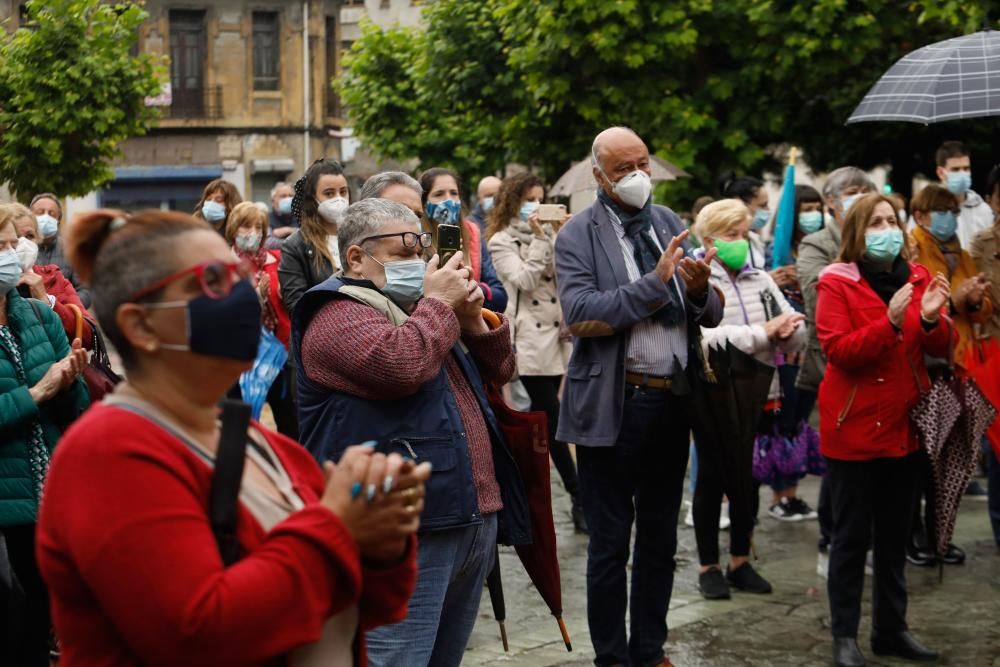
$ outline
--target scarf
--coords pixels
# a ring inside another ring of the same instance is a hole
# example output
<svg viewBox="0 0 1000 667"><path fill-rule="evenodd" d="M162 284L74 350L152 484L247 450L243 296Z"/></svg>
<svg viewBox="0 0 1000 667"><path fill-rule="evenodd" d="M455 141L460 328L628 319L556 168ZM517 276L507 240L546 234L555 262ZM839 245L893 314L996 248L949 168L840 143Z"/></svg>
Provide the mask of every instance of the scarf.
<svg viewBox="0 0 1000 667"><path fill-rule="evenodd" d="M908 282L911 272L909 263L899 255L890 267L882 263L876 263L863 259L858 262L860 273L883 302L888 305L894 294Z"/></svg>
<svg viewBox="0 0 1000 667"><path fill-rule="evenodd" d="M256 252L244 252L234 244L232 250L239 259L248 262L254 270L255 286L265 274L265 268L269 254L262 244ZM271 332L276 332L279 321L275 308L270 298L262 298L261 302L262 310L262 325ZM271 285L270 289L273 294L277 289L278 285Z"/></svg>
<svg viewBox="0 0 1000 667"><path fill-rule="evenodd" d="M240 260L247 261L252 267L255 274L260 274L265 268L269 254L262 243L258 250L254 252L247 252L242 250L234 244L232 248L233 252Z"/></svg>

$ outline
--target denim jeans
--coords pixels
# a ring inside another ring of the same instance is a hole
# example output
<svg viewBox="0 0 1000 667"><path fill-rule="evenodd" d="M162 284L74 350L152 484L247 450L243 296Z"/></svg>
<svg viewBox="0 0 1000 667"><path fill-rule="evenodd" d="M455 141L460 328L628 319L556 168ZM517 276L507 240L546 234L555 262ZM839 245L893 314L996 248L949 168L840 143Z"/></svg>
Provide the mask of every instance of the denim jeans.
<svg viewBox="0 0 1000 667"><path fill-rule="evenodd" d="M366 639L369 665L376 667L422 667L429 665L448 667L459 665L475 623L486 578L493 567L497 534L497 519L495 514L485 516L482 525L432 532L420 535L418 545L418 569L416 590L410 600L407 618L399 624L382 626L367 633Z"/></svg>
<svg viewBox="0 0 1000 667"><path fill-rule="evenodd" d="M1000 548L1000 462L993 450L988 439L983 438L982 442L988 486L988 510L995 542Z"/></svg>
<svg viewBox="0 0 1000 667"><path fill-rule="evenodd" d="M619 664L644 667L662 662L667 632L666 619L674 578L678 512L680 508L689 449L689 402L666 392L627 388L621 432L615 447L579 447L577 451L583 509L591 532L587 568L587 614L597 665ZM629 601L627 572L633 519L637 528L632 561L631 596ZM626 636L625 618L627 605L630 612L630 636Z"/></svg>

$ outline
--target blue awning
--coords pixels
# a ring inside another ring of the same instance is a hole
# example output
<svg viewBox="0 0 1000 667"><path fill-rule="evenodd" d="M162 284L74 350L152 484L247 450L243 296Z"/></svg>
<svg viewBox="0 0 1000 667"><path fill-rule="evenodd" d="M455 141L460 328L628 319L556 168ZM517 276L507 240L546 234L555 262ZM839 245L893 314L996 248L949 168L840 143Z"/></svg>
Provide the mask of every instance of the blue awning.
<svg viewBox="0 0 1000 667"><path fill-rule="evenodd" d="M223 172L221 165L216 166L153 166L119 167L114 169L115 176L114 181L119 182L154 181L196 181L203 182L221 177Z"/></svg>

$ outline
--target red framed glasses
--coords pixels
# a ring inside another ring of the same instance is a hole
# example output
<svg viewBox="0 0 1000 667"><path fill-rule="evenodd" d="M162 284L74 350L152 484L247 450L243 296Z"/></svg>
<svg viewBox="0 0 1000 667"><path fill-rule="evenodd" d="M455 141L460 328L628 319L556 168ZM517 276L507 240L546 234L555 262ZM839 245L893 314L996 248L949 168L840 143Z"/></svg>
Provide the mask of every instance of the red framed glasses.
<svg viewBox="0 0 1000 667"><path fill-rule="evenodd" d="M128 301L135 302L154 293L179 280L191 275L196 276L203 294L211 299L222 299L229 295L234 284L244 279L250 279L254 272L247 261L230 262L208 261L171 274L140 290L132 295Z"/></svg>

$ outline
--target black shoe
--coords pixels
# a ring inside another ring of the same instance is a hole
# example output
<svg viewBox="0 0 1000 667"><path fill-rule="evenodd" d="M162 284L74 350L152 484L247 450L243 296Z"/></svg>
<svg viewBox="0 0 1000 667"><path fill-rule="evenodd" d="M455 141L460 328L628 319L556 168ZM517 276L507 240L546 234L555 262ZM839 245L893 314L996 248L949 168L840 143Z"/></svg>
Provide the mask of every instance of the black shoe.
<svg viewBox="0 0 1000 667"><path fill-rule="evenodd" d="M730 585L745 592L757 594L767 594L772 592L772 585L756 572L749 562L748 562L731 571L727 566L726 578Z"/></svg>
<svg viewBox="0 0 1000 667"><path fill-rule="evenodd" d="M833 658L834 662L837 667L863 667L866 663L855 638L844 637L842 638L834 638L833 643Z"/></svg>
<svg viewBox="0 0 1000 667"><path fill-rule="evenodd" d="M909 563L916 566L925 567L930 567L937 564L937 559L934 553L931 551L923 549L911 544L906 548L906 558Z"/></svg>
<svg viewBox="0 0 1000 667"><path fill-rule="evenodd" d="M966 559L966 554L962 549L953 544L949 543L945 553L941 560L944 563L950 565L960 565L964 563Z"/></svg>
<svg viewBox="0 0 1000 667"><path fill-rule="evenodd" d="M730 589L720 569L716 568L712 568L707 571L699 575L699 589L704 598L708 600L716 600L731 599Z"/></svg>
<svg viewBox="0 0 1000 667"><path fill-rule="evenodd" d="M588 525L581 506L577 497L573 497L571 512L574 525L576 532L586 535L590 534Z"/></svg>
<svg viewBox="0 0 1000 667"><path fill-rule="evenodd" d="M909 631L904 631L895 635L886 637L873 634L871 641L871 648L876 655L883 656L894 656L909 660L925 662L933 661L940 657L938 653L920 644Z"/></svg>

